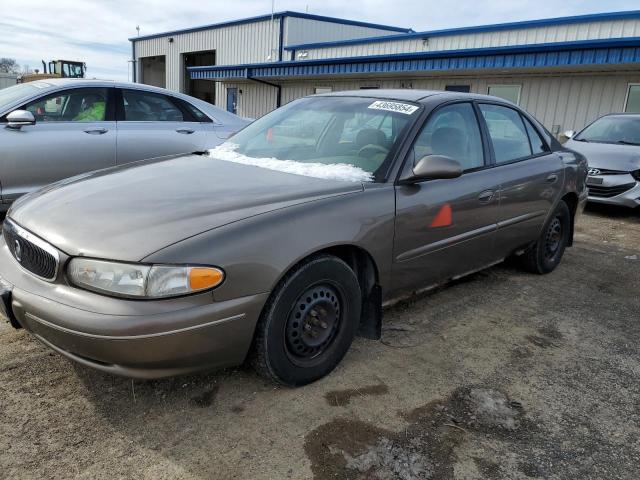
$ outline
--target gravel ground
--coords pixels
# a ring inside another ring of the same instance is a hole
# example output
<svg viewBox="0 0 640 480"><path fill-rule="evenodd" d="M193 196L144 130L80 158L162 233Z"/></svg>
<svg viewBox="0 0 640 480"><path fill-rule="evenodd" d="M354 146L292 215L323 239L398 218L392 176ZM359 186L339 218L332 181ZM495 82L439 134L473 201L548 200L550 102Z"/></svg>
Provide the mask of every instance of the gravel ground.
<svg viewBox="0 0 640 480"><path fill-rule="evenodd" d="M382 343L358 339L343 363L328 378L301 389L278 388L243 368L149 383L112 377L76 366L50 351L23 332L0 325L0 478L280 479L396 479L640 478L640 212L591 207L578 223L575 244L556 271L547 277L524 274L511 265L501 265L387 310Z"/></svg>

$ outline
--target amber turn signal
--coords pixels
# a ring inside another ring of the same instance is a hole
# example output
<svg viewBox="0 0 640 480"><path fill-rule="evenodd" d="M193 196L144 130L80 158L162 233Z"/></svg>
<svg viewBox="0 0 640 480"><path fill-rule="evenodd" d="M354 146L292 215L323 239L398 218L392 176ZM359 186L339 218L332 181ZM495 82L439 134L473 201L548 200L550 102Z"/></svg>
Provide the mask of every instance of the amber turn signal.
<svg viewBox="0 0 640 480"><path fill-rule="evenodd" d="M201 290L214 287L222 283L225 274L219 269L207 267L191 267L189 274L189 286L191 290Z"/></svg>

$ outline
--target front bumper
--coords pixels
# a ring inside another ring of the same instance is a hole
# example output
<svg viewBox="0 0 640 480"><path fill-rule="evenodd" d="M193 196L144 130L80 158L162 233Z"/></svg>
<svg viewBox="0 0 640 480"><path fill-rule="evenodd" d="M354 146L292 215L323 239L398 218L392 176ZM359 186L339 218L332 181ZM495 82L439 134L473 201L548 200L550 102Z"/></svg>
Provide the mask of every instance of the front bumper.
<svg viewBox="0 0 640 480"><path fill-rule="evenodd" d="M590 176L588 181L589 191L588 202L623 206L633 208L640 206L640 182L634 179L631 174L604 175Z"/></svg>
<svg viewBox="0 0 640 480"><path fill-rule="evenodd" d="M215 303L210 292L183 298L154 301L136 301L107 297L72 287L61 282L51 283L40 280L22 269L10 254L4 241L0 235L0 275L5 283L11 285L11 308L16 320L40 341L57 352L79 363L110 373L129 377L151 379L241 364L246 356L260 312L267 298L266 293Z"/></svg>

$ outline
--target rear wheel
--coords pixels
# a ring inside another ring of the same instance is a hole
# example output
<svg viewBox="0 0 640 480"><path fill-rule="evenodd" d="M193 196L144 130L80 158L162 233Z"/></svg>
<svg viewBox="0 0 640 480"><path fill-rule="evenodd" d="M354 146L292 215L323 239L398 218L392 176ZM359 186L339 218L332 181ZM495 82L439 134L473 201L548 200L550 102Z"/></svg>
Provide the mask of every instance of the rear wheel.
<svg viewBox="0 0 640 480"><path fill-rule="evenodd" d="M262 313L257 329L253 347L251 363L258 373L277 382L292 386L304 385L329 374L342 359L351 345L359 323L361 304L361 294L356 275L344 261L329 255L318 255L298 266L281 281L272 294Z"/></svg>
<svg viewBox="0 0 640 480"><path fill-rule="evenodd" d="M531 246L522 256L523 265L526 270L533 273L544 274L549 273L555 269L560 262L568 242L571 228L571 214L567 205L564 201L560 201L553 214L544 227L542 233L534 245Z"/></svg>

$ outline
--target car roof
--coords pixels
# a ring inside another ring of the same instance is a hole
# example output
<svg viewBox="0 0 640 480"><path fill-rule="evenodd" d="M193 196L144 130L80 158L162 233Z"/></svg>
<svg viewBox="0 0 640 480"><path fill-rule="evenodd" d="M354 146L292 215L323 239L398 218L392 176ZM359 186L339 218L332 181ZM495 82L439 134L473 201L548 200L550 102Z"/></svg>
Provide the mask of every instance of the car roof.
<svg viewBox="0 0 640 480"><path fill-rule="evenodd" d="M497 102L511 104L511 102L498 97L487 95L449 91L410 89L362 89L318 94L313 96L332 97L352 97L373 98L387 100L395 100L415 102L422 102L436 96L440 97L439 100L446 101L458 99L475 100L489 100L493 102Z"/></svg>
<svg viewBox="0 0 640 480"><path fill-rule="evenodd" d="M640 118L640 113L634 113L620 112L618 113L612 113L604 115L599 118L612 117L618 117L627 118L631 117Z"/></svg>
<svg viewBox="0 0 640 480"><path fill-rule="evenodd" d="M80 87L84 86L91 87L97 87L101 86L127 88L134 88L173 94L176 93L163 88L143 84L139 83L97 79L62 78L54 78L52 79L48 79L36 80L30 83L39 84L43 89L46 88L56 89L66 87Z"/></svg>

